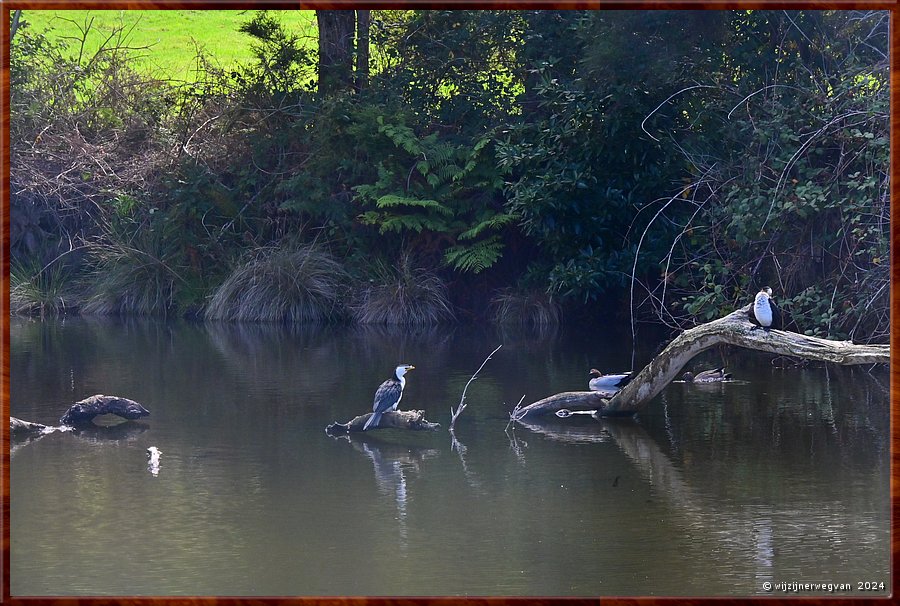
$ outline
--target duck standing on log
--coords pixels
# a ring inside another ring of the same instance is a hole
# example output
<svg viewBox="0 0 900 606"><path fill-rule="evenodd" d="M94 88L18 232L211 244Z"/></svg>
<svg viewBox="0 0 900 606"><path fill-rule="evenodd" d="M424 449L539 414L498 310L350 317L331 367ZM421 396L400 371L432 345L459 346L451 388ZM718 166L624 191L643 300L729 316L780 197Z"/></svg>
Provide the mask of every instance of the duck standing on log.
<svg viewBox="0 0 900 606"><path fill-rule="evenodd" d="M756 295L752 309L751 323L754 319L758 325L753 328L762 327L767 333L772 327L781 328L783 324L781 311L772 298L772 289L769 287L764 287Z"/></svg>
<svg viewBox="0 0 900 606"><path fill-rule="evenodd" d="M726 381L731 379L733 375L724 372L724 367L722 368L700 371L696 375L690 372L686 372L682 375L682 379L686 382L691 383L706 383Z"/></svg>
<svg viewBox="0 0 900 606"><path fill-rule="evenodd" d="M377 427L383 413L397 409L405 384L405 373L415 368L412 364L401 364L396 367L393 377L383 382L376 391L374 398L373 409L373 414L366 422L362 431L368 430L371 425Z"/></svg>
<svg viewBox="0 0 900 606"><path fill-rule="evenodd" d="M619 374L602 374L599 370L592 368L589 373L592 378L589 381L589 388L593 391L616 391L625 386L631 380L631 372Z"/></svg>

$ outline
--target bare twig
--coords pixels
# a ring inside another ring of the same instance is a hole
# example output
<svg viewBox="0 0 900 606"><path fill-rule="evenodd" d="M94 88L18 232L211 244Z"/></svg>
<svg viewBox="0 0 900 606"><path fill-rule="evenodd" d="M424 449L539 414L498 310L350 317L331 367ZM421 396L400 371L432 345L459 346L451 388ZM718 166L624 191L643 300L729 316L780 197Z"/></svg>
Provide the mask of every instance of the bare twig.
<svg viewBox="0 0 900 606"><path fill-rule="evenodd" d="M467 390L472 381L475 380L478 374L489 360L492 358L493 354L497 352L502 346L501 344L487 356L480 366L468 381L464 388L459 405L455 411L451 406L451 414L452 416L450 424L450 429L452 433L456 420L465 408L466 406L465 398Z"/></svg>
<svg viewBox="0 0 900 606"><path fill-rule="evenodd" d="M509 428L513 421L517 420L518 414L522 407L522 403L525 397L524 393L514 408L510 413L510 420L507 425L505 431Z"/></svg>

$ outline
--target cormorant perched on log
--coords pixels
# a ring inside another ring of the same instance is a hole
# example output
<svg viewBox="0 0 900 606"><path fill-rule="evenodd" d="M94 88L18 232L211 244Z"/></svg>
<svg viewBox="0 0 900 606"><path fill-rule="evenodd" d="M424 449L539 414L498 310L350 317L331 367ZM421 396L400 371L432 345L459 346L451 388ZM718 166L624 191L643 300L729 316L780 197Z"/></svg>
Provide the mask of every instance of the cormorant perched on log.
<svg viewBox="0 0 900 606"><path fill-rule="evenodd" d="M772 298L772 289L769 287L765 287L756 295L749 319L767 332L773 327L780 328L783 326L782 315L781 311Z"/></svg>
<svg viewBox="0 0 900 606"><path fill-rule="evenodd" d="M682 379L686 382L701 383L719 382L731 379L733 375L724 372L724 366L723 368L700 371L695 375L690 372L686 372L682 375Z"/></svg>
<svg viewBox="0 0 900 606"><path fill-rule="evenodd" d="M402 395L403 390L405 386L405 373L415 368L413 365L405 364L401 364L396 367L393 377L382 383L376 391L374 398L373 409L373 414L365 424L363 430L367 430L371 426L377 427L383 413L390 411L396 410Z"/></svg>
<svg viewBox="0 0 900 606"><path fill-rule="evenodd" d="M602 374L599 370L592 368L589 374L593 377L589 382L589 388L593 391L616 391L628 383L631 379L631 372L619 374Z"/></svg>

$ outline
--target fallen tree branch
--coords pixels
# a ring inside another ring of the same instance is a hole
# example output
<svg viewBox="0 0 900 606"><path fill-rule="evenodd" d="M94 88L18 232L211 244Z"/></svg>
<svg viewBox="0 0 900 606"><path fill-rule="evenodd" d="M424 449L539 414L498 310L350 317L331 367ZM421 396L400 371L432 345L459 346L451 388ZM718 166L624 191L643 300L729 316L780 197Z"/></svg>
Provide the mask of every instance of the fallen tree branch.
<svg viewBox="0 0 900 606"><path fill-rule="evenodd" d="M703 351L720 344L731 345L780 355L845 365L890 363L890 346L855 344L849 341L836 341L779 330L763 331L749 322L748 315L750 304L721 318L685 331L676 338L626 385L608 401L596 392L564 392L541 400L519 410L516 419L531 415L551 414L561 409L576 410L597 410L599 416L607 416L632 414L648 403L670 383L690 360Z"/></svg>
<svg viewBox="0 0 900 606"><path fill-rule="evenodd" d="M454 428L456 420L465 408L467 406L465 399L466 391L473 380L475 380L478 374L492 357L502 346L502 343L490 353L482 363L466 384L463 391L459 405L455 411L451 406L451 420L449 428L451 432Z"/></svg>
<svg viewBox="0 0 900 606"><path fill-rule="evenodd" d="M400 429L436 431L441 424L428 422L424 417L424 411L411 410L409 411L394 411L383 413L378 425L369 429L371 431L376 429L395 428ZM374 414L370 412L356 417L345 423L334 422L326 427L326 434L331 435L341 435L353 432L363 432L366 421Z"/></svg>

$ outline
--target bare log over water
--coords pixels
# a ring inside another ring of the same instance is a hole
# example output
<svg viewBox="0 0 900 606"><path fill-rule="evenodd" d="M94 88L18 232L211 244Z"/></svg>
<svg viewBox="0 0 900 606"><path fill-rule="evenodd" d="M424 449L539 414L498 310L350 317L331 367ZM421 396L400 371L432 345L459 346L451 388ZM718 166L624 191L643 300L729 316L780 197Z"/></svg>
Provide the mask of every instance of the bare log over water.
<svg viewBox="0 0 900 606"><path fill-rule="evenodd" d="M515 419L530 415L552 414L561 409L578 410L597 410L599 415L613 415L632 414L648 403L676 378L686 364L698 354L716 345L725 344L777 354L845 365L890 363L890 346L855 344L849 341L837 341L808 336L788 331L776 330L765 331L751 324L748 319L750 304L724 317L685 331L677 337L624 387L609 400L597 396L597 392L566 392L549 397L524 407L516 413Z"/></svg>
<svg viewBox="0 0 900 606"><path fill-rule="evenodd" d="M137 402L126 398L98 394L91 396L72 405L60 419L60 424L72 426L88 424L98 415L111 414L130 420L136 419L150 415L149 411Z"/></svg>
<svg viewBox="0 0 900 606"><path fill-rule="evenodd" d="M441 424L428 422L424 417L424 411L412 410L408 411L391 411L383 414L377 427L372 427L369 431L376 429L393 428L411 430L421 430L434 431L439 428ZM334 422L326 427L326 432L330 435L339 435L354 432L361 432L367 420L371 417L373 413L367 413L356 417L346 423Z"/></svg>

